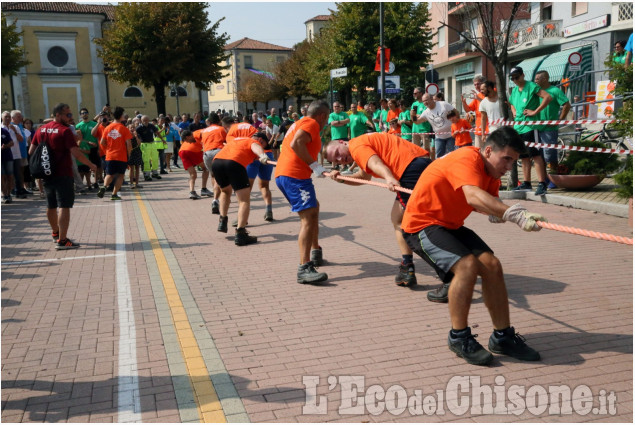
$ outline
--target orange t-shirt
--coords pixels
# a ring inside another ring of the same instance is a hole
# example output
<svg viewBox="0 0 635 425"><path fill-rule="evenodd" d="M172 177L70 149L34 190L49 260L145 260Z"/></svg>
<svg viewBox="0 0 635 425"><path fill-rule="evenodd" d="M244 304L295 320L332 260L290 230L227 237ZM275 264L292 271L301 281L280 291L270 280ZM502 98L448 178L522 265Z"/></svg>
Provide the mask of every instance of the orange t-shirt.
<svg viewBox="0 0 635 425"><path fill-rule="evenodd" d="M212 124L212 125L203 129L198 130L193 133L193 137L199 142L202 143L203 149L204 153L205 152L216 149L220 149L224 146L227 135L227 133L223 127L218 125Z"/></svg>
<svg viewBox="0 0 635 425"><path fill-rule="evenodd" d="M290 146L297 132L301 130L309 134L311 139L306 145L310 155L315 162L321 149L320 127L317 121L307 116L307 117L295 122L288 130L281 146L281 153L278 159L274 177L285 176L297 179L307 179L311 178L312 171L309 165L298 156Z"/></svg>
<svg viewBox="0 0 635 425"><path fill-rule="evenodd" d="M128 162L127 140L132 140L133 136L129 129L123 124L118 122L113 122L104 129L102 131L101 137L106 140L106 146L104 150L107 161L117 161Z"/></svg>
<svg viewBox="0 0 635 425"><path fill-rule="evenodd" d="M461 130L471 130L471 125L464 119L459 119L457 123L451 125L451 130L453 134L455 141L455 146L459 147L467 145L473 143L469 133L461 133L454 135L454 132Z"/></svg>
<svg viewBox="0 0 635 425"><path fill-rule="evenodd" d="M415 158L429 155L428 151L401 138L390 134L376 133L368 133L352 139L349 143L349 151L356 164L365 172L377 178L382 178L370 170L367 165L368 161L373 155L377 155L386 165L390 170L394 177L399 180L408 166Z"/></svg>
<svg viewBox="0 0 635 425"><path fill-rule="evenodd" d="M192 142L182 141L179 151L190 151L196 153L202 152L203 150L203 146L201 142L195 138L196 142Z"/></svg>
<svg viewBox="0 0 635 425"><path fill-rule="evenodd" d="M386 118L386 122L390 123L391 120L396 118L398 120L399 115L401 112L400 108L397 108L394 112L390 110L388 110ZM401 133L401 125L397 124L394 128L393 134L394 133Z"/></svg>
<svg viewBox="0 0 635 425"><path fill-rule="evenodd" d="M100 124L97 125L96 134L96 139L101 142L102 138L103 132L106 127L104 127ZM99 155L101 157L105 156L105 152L103 147L102 147L101 143L98 143Z"/></svg>
<svg viewBox="0 0 635 425"><path fill-rule="evenodd" d="M221 159L231 160L239 163L246 168L251 163L258 157L252 150L251 147L253 143L259 144L255 139L244 137L237 137L230 143L226 144L218 154L214 158L214 160Z"/></svg>
<svg viewBox="0 0 635 425"><path fill-rule="evenodd" d="M407 205L402 222L402 229L408 233L416 233L432 225L438 225L451 229L458 229L463 225L465 220L474 209L467 202L462 187L469 185L476 186L497 197L501 181L492 177L486 173L484 162L478 147L464 147L434 161L425 169L417 183Z"/></svg>
<svg viewBox="0 0 635 425"><path fill-rule="evenodd" d="M244 138L249 138L258 131L252 125L248 123L237 123L232 125L227 133L226 138L227 143L228 143L239 137Z"/></svg>
<svg viewBox="0 0 635 425"><path fill-rule="evenodd" d="M481 135L481 117L480 106L480 102L484 96L482 93L477 93L477 99L473 99L468 105L470 111L474 112L476 117L475 128L475 135Z"/></svg>

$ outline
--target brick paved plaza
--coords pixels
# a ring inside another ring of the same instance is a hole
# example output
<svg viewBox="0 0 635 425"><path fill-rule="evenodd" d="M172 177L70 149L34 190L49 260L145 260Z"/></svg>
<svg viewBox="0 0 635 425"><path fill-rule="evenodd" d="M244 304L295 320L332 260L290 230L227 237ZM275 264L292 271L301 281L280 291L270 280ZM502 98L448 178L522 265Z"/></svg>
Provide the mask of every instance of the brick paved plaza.
<svg viewBox="0 0 635 425"><path fill-rule="evenodd" d="M160 181L145 183L141 192L123 191L121 204L91 196L79 196L72 212L69 236L83 245L78 251L54 251L43 200L18 200L2 207L2 422L219 422L454 422L633 422L633 250L629 246L551 231L525 233L512 224L490 225L486 217L475 213L466 222L492 247L503 263L509 291L512 324L543 357L538 363L525 363L498 355L490 367L471 366L448 351L446 339L450 325L447 305L427 302L426 293L440 282L421 258L415 260L419 285L411 290L392 284L399 255L388 216L394 195L378 187L349 187L324 179L315 182L321 206L320 236L330 280L320 287L296 284L298 219L274 187L274 223L263 221L264 205L259 193L253 193L249 231L260 239L258 245L235 247L232 228L227 235L216 232L218 217L211 214L209 200L189 201L186 174L181 170ZM520 201L532 211L542 212L551 222L631 237L628 219L529 201ZM479 379L483 398L522 385L525 392L507 395L503 403L517 407L507 414L481 413L466 385ZM492 327L477 284L469 324L485 346ZM573 413L547 407L549 386L566 386L572 392ZM346 397L348 382L361 380L356 401ZM403 396L415 401L417 393L435 402L405 406ZM230 209L230 222L237 216L235 199ZM383 391L394 396L385 403Z"/></svg>

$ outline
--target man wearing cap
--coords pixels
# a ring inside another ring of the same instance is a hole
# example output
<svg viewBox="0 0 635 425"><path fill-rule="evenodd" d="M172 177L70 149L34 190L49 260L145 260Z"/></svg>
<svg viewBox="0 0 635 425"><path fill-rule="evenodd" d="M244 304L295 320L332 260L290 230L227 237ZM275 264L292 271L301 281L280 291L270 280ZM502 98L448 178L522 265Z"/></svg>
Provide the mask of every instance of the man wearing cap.
<svg viewBox="0 0 635 425"><path fill-rule="evenodd" d="M512 91L509 101L515 121L535 121L540 119L540 111L546 108L553 97L533 82L525 80L524 72L521 67L513 67L510 72L510 78L516 85ZM533 159L539 179L539 183L535 195L544 195L547 191L545 162L543 158L543 150L531 147L526 154L519 155L522 160L523 183L513 190L528 191L532 189L531 182L531 160ZM538 132L544 126L528 125L515 125L514 128L525 143L540 142Z"/></svg>

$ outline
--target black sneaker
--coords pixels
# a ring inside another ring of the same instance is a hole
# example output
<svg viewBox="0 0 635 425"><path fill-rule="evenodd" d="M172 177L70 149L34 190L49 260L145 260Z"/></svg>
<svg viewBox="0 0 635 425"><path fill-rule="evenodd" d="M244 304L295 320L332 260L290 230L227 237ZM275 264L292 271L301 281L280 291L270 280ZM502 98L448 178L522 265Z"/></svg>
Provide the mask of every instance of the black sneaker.
<svg viewBox="0 0 635 425"><path fill-rule="evenodd" d="M212 203L211 210L212 214L220 215L219 203L218 201L213 201Z"/></svg>
<svg viewBox="0 0 635 425"><path fill-rule="evenodd" d="M417 280L416 278L414 264L404 265L405 264L400 264L398 273L395 277L395 284L402 286L412 286L417 285Z"/></svg>
<svg viewBox="0 0 635 425"><path fill-rule="evenodd" d="M305 264L298 266L297 277L297 282L303 284L310 284L322 282L328 280L328 275L322 272L318 272L315 268L315 266L311 260Z"/></svg>
<svg viewBox="0 0 635 425"><path fill-rule="evenodd" d="M112 201L119 201L123 199L117 194L113 194L110 199Z"/></svg>
<svg viewBox="0 0 635 425"><path fill-rule="evenodd" d="M547 183L543 182L539 182L537 189L535 192L535 195L538 196L545 195L547 192Z"/></svg>
<svg viewBox="0 0 635 425"><path fill-rule="evenodd" d="M528 191L532 190L532 186L530 182L523 182L523 183L515 188L512 189L512 191Z"/></svg>
<svg viewBox="0 0 635 425"><path fill-rule="evenodd" d="M98 190L99 188L99 187L98 183L94 183L92 186L92 188Z"/></svg>
<svg viewBox="0 0 635 425"><path fill-rule="evenodd" d="M504 354L519 360L530 361L536 361L540 360L540 354L535 350L525 344L525 338L518 334L513 327L510 327L503 331L506 333L501 337L496 336L496 332L493 332L490 337L488 347L491 352L498 354Z"/></svg>
<svg viewBox="0 0 635 425"><path fill-rule="evenodd" d="M80 247L80 245L75 243L69 239L67 238L67 239L58 241L56 246L55 247L56 250L66 250L75 249Z"/></svg>
<svg viewBox="0 0 635 425"><path fill-rule="evenodd" d="M97 193L97 197L102 198L103 198L106 191L106 187L104 186L100 188Z"/></svg>
<svg viewBox="0 0 635 425"><path fill-rule="evenodd" d="M264 216L264 220L270 222L274 221L273 220L273 216L272 211L266 211Z"/></svg>
<svg viewBox="0 0 635 425"><path fill-rule="evenodd" d="M200 193L202 197L203 196L212 197L214 196L214 193L213 192L206 188L202 188Z"/></svg>
<svg viewBox="0 0 635 425"><path fill-rule="evenodd" d="M238 228L236 229L235 238L235 244L238 246L242 246L256 243L257 241L257 237L251 236L249 234L244 227L242 228Z"/></svg>
<svg viewBox="0 0 635 425"><path fill-rule="evenodd" d="M166 175L169 173L165 170L161 170L160 173L162 175Z"/></svg>
<svg viewBox="0 0 635 425"><path fill-rule="evenodd" d="M454 338L451 330L448 336L448 346L457 356L466 360L469 364L480 365L488 365L493 359L492 354L483 348L483 346L475 339L478 335L471 335L471 330L469 327Z"/></svg>
<svg viewBox="0 0 635 425"><path fill-rule="evenodd" d="M225 217L221 216L220 215L219 220L218 231L221 232L226 233L228 232L228 228L227 224L228 222L228 218L226 215Z"/></svg>
<svg viewBox="0 0 635 425"><path fill-rule="evenodd" d="M153 174L152 177L154 179L156 179L159 180L163 178L158 174Z"/></svg>
<svg viewBox="0 0 635 425"><path fill-rule="evenodd" d="M448 303L448 295L450 283L443 283L440 287L433 291L429 291L427 295L427 299L432 302L443 303Z"/></svg>
<svg viewBox="0 0 635 425"><path fill-rule="evenodd" d="M323 258L322 248L320 247L317 249L312 249L310 255L310 261L317 267L322 266L324 261Z"/></svg>
<svg viewBox="0 0 635 425"><path fill-rule="evenodd" d="M152 181L152 177L147 175L144 175L144 181Z"/></svg>

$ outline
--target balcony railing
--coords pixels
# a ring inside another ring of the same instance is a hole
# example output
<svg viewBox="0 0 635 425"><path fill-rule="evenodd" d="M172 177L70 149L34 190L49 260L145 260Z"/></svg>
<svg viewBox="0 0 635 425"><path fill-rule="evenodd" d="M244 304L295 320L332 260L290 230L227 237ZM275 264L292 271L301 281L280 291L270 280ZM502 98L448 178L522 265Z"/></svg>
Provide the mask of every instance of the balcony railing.
<svg viewBox="0 0 635 425"><path fill-rule="evenodd" d="M517 46L530 42L534 40L556 39L561 37L562 25L562 20L550 20L548 21L542 21L516 29L511 34L510 47Z"/></svg>
<svg viewBox="0 0 635 425"><path fill-rule="evenodd" d="M472 44L463 38L462 40L449 44L448 49L448 56L450 57L469 52L472 52Z"/></svg>

